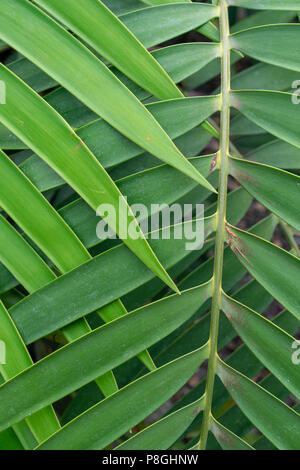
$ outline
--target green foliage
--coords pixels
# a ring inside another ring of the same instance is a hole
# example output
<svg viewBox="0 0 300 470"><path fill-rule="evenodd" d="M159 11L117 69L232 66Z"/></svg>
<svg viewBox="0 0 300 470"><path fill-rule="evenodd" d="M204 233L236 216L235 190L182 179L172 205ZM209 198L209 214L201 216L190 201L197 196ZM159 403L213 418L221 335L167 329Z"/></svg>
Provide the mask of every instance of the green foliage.
<svg viewBox="0 0 300 470"><path fill-rule="evenodd" d="M1 59L0 79L5 85L5 104L0 104L0 206L0 340L6 347L6 358L0 366L0 449L104 449L113 446L116 450L197 449L253 450L258 449L300 449L300 388L297 334L300 301L299 198L300 115L295 84L299 70L300 0L222 0L203 3L178 0L0 0ZM205 242L201 250L187 251L187 228L197 229L197 218L160 226L152 239L141 228L130 206L143 203L147 208L149 219L162 210L151 204L205 204L204 225ZM116 222L109 222L118 239L98 239L96 210L101 203L111 204L117 212ZM285 248L279 247L272 235L279 225ZM130 223L139 236L130 239L123 235ZM176 237L177 228L184 229L184 237ZM148 417L159 408L158 419ZM159 407L168 402L168 412Z"/></svg>

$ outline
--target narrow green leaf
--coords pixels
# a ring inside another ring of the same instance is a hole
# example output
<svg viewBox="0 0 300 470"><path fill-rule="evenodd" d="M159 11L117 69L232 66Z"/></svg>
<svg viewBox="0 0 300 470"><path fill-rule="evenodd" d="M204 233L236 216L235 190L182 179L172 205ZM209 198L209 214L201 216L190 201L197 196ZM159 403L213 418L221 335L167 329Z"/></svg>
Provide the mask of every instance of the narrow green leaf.
<svg viewBox="0 0 300 470"><path fill-rule="evenodd" d="M184 3L172 4L160 5L143 9L121 16L120 19L134 34L142 43L147 48L155 46L198 27L206 23L213 18L218 16L219 12L218 7L212 5L197 3Z"/></svg>
<svg viewBox="0 0 300 470"><path fill-rule="evenodd" d="M6 353L6 357L5 364L0 364L0 370L3 377L7 381L33 364L30 356L20 336L2 302L0 302L0 321L1 327L0 340L5 343ZM30 428L34 434L38 442L40 442L48 437L56 431L60 427L55 414L51 406L48 407L29 417L28 417L27 421Z"/></svg>
<svg viewBox="0 0 300 470"><path fill-rule="evenodd" d="M12 428L8 428L6 431L13 430L16 435L25 450L32 450L38 445L38 441L35 436L33 431L35 428L35 415L31 422L29 427L28 420L24 420L20 423L16 423ZM37 431L37 436L39 436L39 431ZM40 413L36 413L37 417ZM38 421L36 424L39 425ZM50 431L50 435L52 434Z"/></svg>
<svg viewBox="0 0 300 470"><path fill-rule="evenodd" d="M256 450L242 439L241 439L225 427L212 417L211 422L211 430L217 440L221 446L223 450Z"/></svg>
<svg viewBox="0 0 300 470"><path fill-rule="evenodd" d="M286 169L300 169L299 149L285 142L279 140L275 140L257 148L251 152L247 155L247 159L260 163Z"/></svg>
<svg viewBox="0 0 300 470"><path fill-rule="evenodd" d="M258 136L266 136L266 131L247 118L241 114L232 119L231 128L231 133L230 131L231 136L247 136L247 140L249 140L249 136L253 136L253 139L255 139L255 146L259 145Z"/></svg>
<svg viewBox="0 0 300 470"><path fill-rule="evenodd" d="M90 256L75 234L71 230L64 221L48 202L4 153L0 150L0 170L6 175L0 190L0 203L5 210L46 254L62 272L67 272L90 259ZM2 247L0 256L2 261L31 294L55 279L56 277L50 269L42 260L23 240L10 226L4 219L0 219L2 228L1 235ZM70 341L89 331L87 323L83 319L64 330L65 335ZM115 391L116 385L113 379L110 391ZM109 387L105 386L103 390L108 391ZM23 197L20 203L20 193ZM18 249L18 258L15 257ZM69 247L67 252L65 246Z"/></svg>
<svg viewBox="0 0 300 470"><path fill-rule="evenodd" d="M226 387L233 398L252 422L264 435L280 449L285 450L295 450L299 448L300 428L300 415L286 405L257 384L227 365L218 358L218 374L223 383Z"/></svg>
<svg viewBox="0 0 300 470"><path fill-rule="evenodd" d="M275 214L300 231L299 209L298 202L300 183L300 177L282 170L261 164L233 158L230 158L230 172L253 197Z"/></svg>
<svg viewBox="0 0 300 470"><path fill-rule="evenodd" d="M241 31L231 36L230 41L233 48L237 49L250 56L258 60L299 72L300 70L300 56L299 52L300 48L300 24L286 24L282 25L278 25L271 25L256 27Z"/></svg>
<svg viewBox="0 0 300 470"><path fill-rule="evenodd" d="M232 105L240 111L245 116L256 124L277 137L293 145L300 149L300 139L299 135L300 117L299 108L293 102L293 95L289 93L266 91L233 91L231 94Z"/></svg>
<svg viewBox="0 0 300 470"><path fill-rule="evenodd" d="M245 8L254 9L260 9L264 10L268 9L273 10L288 10L299 11L299 0L285 0L283 3L282 0L228 0L228 4L232 6L240 6Z"/></svg>
<svg viewBox="0 0 300 470"><path fill-rule="evenodd" d="M197 29L196 31L210 39L215 42L219 43L220 41L220 34L219 30L215 24L211 21L204 24L204 25L198 28Z"/></svg>
<svg viewBox="0 0 300 470"><path fill-rule="evenodd" d="M108 68L91 53L88 49L31 3L20 0L0 0L2 15L0 19L0 24L2 35L10 44L60 83L92 110L129 138L159 158L176 167L212 190L210 185L190 164L176 147L168 136L143 106L113 74ZM76 146L74 134L68 128L69 138L72 138L74 149L72 153L78 161L81 153L87 154L87 149L83 147L79 138ZM19 119L17 124L8 123L6 118L3 122L21 138L24 133L20 133L20 121L24 121L19 106L18 113ZM15 27L15 22L11 15L12 9L18 17L18 28ZM14 100L11 96L6 108L12 108ZM78 70L74 81L74 69ZM33 44L37 45L33 54ZM101 93L99 93L99 83L101 83ZM57 50L61 50L61 54L56 54ZM65 62L65 57L69 57L69 61ZM30 105L34 106L33 97ZM23 90L23 100L26 94ZM23 139L28 144L28 139ZM1 75L5 75L2 69Z"/></svg>
<svg viewBox="0 0 300 470"><path fill-rule="evenodd" d="M253 425L237 406L233 404L220 381L216 381L215 385L213 411L222 424L239 436L243 436L253 428ZM261 362L254 356L245 344L238 348L228 357L227 361L228 365L251 377L254 377L261 373L262 367ZM267 388L268 391L274 394L283 401L289 396L288 390L273 376L269 374L266 378L262 380L261 385ZM220 319L219 348L220 350L237 335L224 315L221 315ZM279 326L288 330L292 333L296 332L298 328L298 324L296 320L292 315L285 311L276 316L275 323ZM177 409L190 403L203 393L205 385L205 378L202 382L181 399L176 404L171 410ZM262 290L255 281L256 289L249 293L251 306L261 311L265 309L272 300L270 295L268 301L256 299ZM206 320L199 329L199 342L208 333L203 330L209 330L209 320ZM200 419L196 418L190 431L197 427L200 423ZM241 291L243 299L245 293Z"/></svg>
<svg viewBox="0 0 300 470"><path fill-rule="evenodd" d="M294 338L268 320L244 305L223 294L222 301L222 309L234 327L238 334L252 351L265 366L269 370L298 398L300 397L300 378L298 369L292 360Z"/></svg>
<svg viewBox="0 0 300 470"><path fill-rule="evenodd" d="M147 106L149 110L172 138L177 138L196 127L208 117L218 110L219 98L212 96L207 97L197 97L154 103ZM120 163L127 161L132 158L143 154L143 153L143 149L127 139L119 133L103 120L96 120L96 121L78 129L77 134L86 144L105 168L110 168ZM23 170L25 166L29 165L30 174L38 174L40 178L44 179L47 188L49 175L50 185L61 185L64 180L51 169L47 167L45 162L41 161L37 156L33 156L34 161L29 161L20 166ZM38 185L39 179L35 179L34 181ZM98 139L101 134L101 141Z"/></svg>
<svg viewBox="0 0 300 470"><path fill-rule="evenodd" d="M114 12L114 13L119 15L133 11L143 8L145 8L145 5L142 0L127 0L125 3L124 0L103 0L103 3Z"/></svg>
<svg viewBox="0 0 300 470"><path fill-rule="evenodd" d="M207 64L220 54L220 49L219 44L207 43L187 43L185 44L178 44L151 51L151 55L155 58L170 76L175 83L178 83ZM75 127L82 126L95 119L95 114L87 108L65 89L59 88L47 94L43 97L47 102L71 123ZM8 65L9 69L18 76L36 91L41 92L58 84L55 81L26 58L21 58ZM20 141L15 137L2 125L0 125L0 145L2 149L11 148L26 148L25 144ZM141 88L130 80L115 68L111 67L112 72L142 101L152 95Z"/></svg>
<svg viewBox="0 0 300 470"><path fill-rule="evenodd" d="M151 354L158 366L159 366L193 350L200 344L206 341L209 333L210 313L205 313L207 310L207 302L201 306L196 315L198 321L194 323L195 316L163 340L157 343L151 347ZM238 298L239 301L246 302L253 308L258 311L263 311L271 303L271 298L256 281L253 281L250 288L245 287L247 292L241 292ZM234 256L228 247L224 254L224 278L226 278L226 289L231 290L238 280L242 278L245 272L243 267ZM82 403L87 393L91 397L91 389L96 387L84 388L73 401L65 416L66 422L80 414L87 409ZM221 348L234 339L236 334L224 315L221 315L219 347ZM121 387L140 374L146 371L137 364L132 373L124 372L125 363L116 373L119 382ZM211 268L208 273L197 277L187 276L178 284L182 289L191 288L211 279ZM268 225L272 225L270 216L253 228L258 232L270 237L275 227L267 229ZM191 394L191 398L185 402L185 397L176 409L191 403L204 393L203 387L200 391L196 386ZM294 333L298 326L297 320L291 315L289 315L291 326L286 323L281 323L281 327ZM96 396L90 405L97 403L99 399L98 391ZM146 302L148 298L144 296L142 302ZM259 363L258 370L253 373L258 373L261 367ZM240 197L238 198L241 203L241 192L238 190ZM205 262L201 265L204 269ZM237 278L234 276L238 272ZM137 295L133 296L136 300ZM196 273L195 269L192 273Z"/></svg>
<svg viewBox="0 0 300 470"><path fill-rule="evenodd" d="M149 5L155 6L156 5L160 5L172 3L174 4L177 3L182 3L186 2L187 3L191 1L192 0L141 0L145 3Z"/></svg>
<svg viewBox="0 0 300 470"><path fill-rule="evenodd" d="M290 91L291 86L295 79L295 74L293 71L280 67L264 63L259 63L244 70L233 77L231 81L231 88L234 90L249 90L253 89L283 91ZM249 132L246 128L243 132Z"/></svg>
<svg viewBox="0 0 300 470"><path fill-rule="evenodd" d="M167 74L151 55L135 37L113 13L100 1L96 2L93 0L79 0L75 3L71 0L65 0L63 3L58 0L36 0L38 4L44 7L51 13L58 18L85 41L126 75L159 99L170 99L184 96L175 85ZM103 32L99 36L99 27ZM122 49L118 48L121 42Z"/></svg>
<svg viewBox="0 0 300 470"><path fill-rule="evenodd" d="M180 437L193 421L203 408L204 404L204 397L201 397L200 399L185 407L167 416L151 425L128 440L124 443L115 448L115 450L164 450L169 448Z"/></svg>
<svg viewBox="0 0 300 470"><path fill-rule="evenodd" d="M55 275L34 250L25 241L17 231L0 215L0 259L8 268L29 292L34 292L55 279ZM2 372L3 376L7 379L12 377L28 367L32 364L30 357L23 343L19 334L11 321L6 323L8 335L4 340L10 352L13 352L13 360L7 361ZM54 412L51 419L51 409L41 411L35 419L34 415L30 420L30 426L37 438L39 442L57 429L58 423ZM63 330L68 339L72 340L81 335L90 331L88 324L82 319L75 324ZM114 392L117 388L114 378L110 372L106 376L98 379L98 383L101 389L108 395ZM5 317L2 318L1 324L5 331ZM24 195L29 194L25 186ZM18 187L15 183L15 188L18 194ZM18 182L18 174L14 182ZM43 227L39 220L38 226ZM21 361L22 355L26 357ZM16 204L17 210L19 209L18 204ZM13 203L13 199L9 202Z"/></svg>
<svg viewBox="0 0 300 470"><path fill-rule="evenodd" d="M194 289L184 292L181 296L175 295L137 310L93 331L43 359L0 387L0 406L1 412L0 429L3 429L45 406L70 393L131 358L175 329L188 319L210 295L210 282ZM85 363L85 369L74 367L74 363ZM32 383L37 385L33 388Z"/></svg>
<svg viewBox="0 0 300 470"><path fill-rule="evenodd" d="M76 266L89 259L88 253L79 240L53 208L48 202L4 153L0 150L0 170L5 176L1 185L0 194L0 203L2 207L32 239L56 265L62 272L66 272ZM49 275L44 280L38 278L39 288L43 284L49 282ZM68 246L68 253L66 253L65 246ZM22 195L21 201L19 196ZM50 279L54 279L51 275Z"/></svg>
<svg viewBox="0 0 300 470"><path fill-rule="evenodd" d="M118 299L132 290L143 285L154 278L153 273L148 269L122 244L101 254L74 270L60 277L37 292L32 294L11 308L10 312L25 342L29 343L55 331L77 319L82 317ZM175 228L171 226L170 237L163 239L164 232L169 235L169 226L157 233L159 238L150 240L151 245L161 254L163 261L167 266L171 266L187 256L186 244L188 240L184 235L181 240L174 237ZM204 219L205 225L205 237L214 230L215 216ZM194 220L184 223L182 229L193 228L194 234L197 226ZM177 224L176 230L180 229L180 224Z"/></svg>
<svg viewBox="0 0 300 470"><path fill-rule="evenodd" d="M129 205L140 204L144 204L147 209L147 217L160 211L151 204L167 204L172 205L198 186L195 182L176 170L166 165L162 165L157 167L139 172L116 181L116 184L122 193L127 195ZM85 202L81 198L76 200L60 209L59 213L78 236L83 243L89 248L102 242L97 236L96 230L99 219ZM196 157L191 160L197 169L205 175L209 175L214 159L214 155L209 156ZM145 215L141 214L138 222L145 220ZM199 203L197 199L190 201L192 204ZM244 200L248 197L244 195ZM164 184L160 183L164 180Z"/></svg>
<svg viewBox="0 0 300 470"><path fill-rule="evenodd" d="M169 285L176 290L174 283L170 278L148 244L136 220L123 197L113 182L100 164L82 141L59 115L36 94L6 69L2 65L0 73L0 77L6 81L7 90L7 105L0 107L0 119L4 122L51 166L85 199L92 208L96 210L102 201L115 207L117 217L112 228L118 234L125 229L127 236L127 222L133 223L140 237L135 240L126 237L125 242L145 263L151 269ZM76 164L69 165L66 155L76 160ZM90 185L85 185L88 179ZM57 245L56 240L51 239ZM46 236L51 236L48 232Z"/></svg>
<svg viewBox="0 0 300 470"><path fill-rule="evenodd" d="M43 72L34 64L25 58L21 58L7 65L8 69L18 76L29 85L33 89L38 92L44 91L57 85L56 81Z"/></svg>
<svg viewBox="0 0 300 470"><path fill-rule="evenodd" d="M117 182L122 193L127 194L129 204L141 203L146 204L152 215L151 205L153 201L153 190L158 197L155 202L160 203L165 202L171 205L180 197L188 193L191 189L197 187L195 182L176 170L168 166L164 165L129 177ZM67 205L58 211L63 218L77 235L88 249L101 242L96 234L96 227L99 219L91 208L81 199L78 199ZM208 175L213 161L213 156L206 156L193 159L193 163L203 174ZM0 265L0 290L6 290L13 287L11 274L7 271ZM197 195L194 199L188 202L193 204L202 202ZM11 250L12 258L11 266L15 263L15 258ZM163 186L159 182L162 177L166 182ZM236 208L234 213L238 213ZM237 220L231 223L237 223ZM39 279L39 275L35 278Z"/></svg>
<svg viewBox="0 0 300 470"><path fill-rule="evenodd" d="M60 432L54 435L40 446L39 450L60 449L102 449L143 419L168 399L179 389L183 386L207 357L208 349L206 344L201 348L166 365L132 383L114 395L67 424ZM83 427L88 431L82 434ZM99 428L99 419L101 419L102 424Z"/></svg>
<svg viewBox="0 0 300 470"><path fill-rule="evenodd" d="M90 255L77 237L48 202L4 153L0 150L0 170L6 175L0 190L0 203L3 208L47 255L62 272L67 272L90 259ZM10 228L4 219L0 219L3 230L1 234L3 245L0 257L5 264L30 293L34 292L55 279L56 277L50 269L33 250L24 243L22 238ZM82 319L64 330L65 335L70 341L88 332L89 328L86 322ZM117 385L112 381L110 390L115 391ZM110 387L105 386L103 390L108 391ZM16 259L16 250L20 256ZM20 203L20 193L23 197ZM66 252L65 246L69 246Z"/></svg>
<svg viewBox="0 0 300 470"><path fill-rule="evenodd" d="M21 443L14 431L11 428L7 430L0 433L0 450L24 450L24 448Z"/></svg>
<svg viewBox="0 0 300 470"><path fill-rule="evenodd" d="M300 293L298 287L300 260L291 254L273 244L266 241L259 237L230 226L227 236L227 240L232 249L241 262L247 269L253 277L259 281L264 287L269 292L293 314L299 319L300 317L299 309L300 301Z"/></svg>
<svg viewBox="0 0 300 470"><path fill-rule="evenodd" d="M48 203L15 166L10 159L0 152L0 168L6 174L5 183L1 188L0 195L1 204L5 209L60 268L62 272L66 272L89 260L91 257L73 233ZM1 250L0 257L3 262L30 293L34 292L55 279L55 275L41 259L10 226L4 219L0 219L2 229L1 233L2 245L5 249ZM90 331L87 323L82 320L68 327L63 332L70 341ZM99 385L106 395L116 390L116 384L110 374L105 377L99 379ZM127 313L123 305L119 301L108 307L115 315ZM141 353L141 358L152 371L153 365L148 353ZM18 202L19 194L23 194L22 204L31 208L33 212L26 211ZM64 250L66 246L70 247L68 251Z"/></svg>
<svg viewBox="0 0 300 470"><path fill-rule="evenodd" d="M267 10L265 11L260 11L247 16L241 20L236 22L235 24L231 25L230 31L233 33L257 26L267 25L281 23L287 23L293 19L296 14L294 11L274 10Z"/></svg>
<svg viewBox="0 0 300 470"><path fill-rule="evenodd" d="M176 84L177 83L188 77L211 62L220 55L220 45L216 43L202 42L190 43L178 44L162 48L151 52L153 56L162 66L167 72Z"/></svg>
<svg viewBox="0 0 300 470"><path fill-rule="evenodd" d="M7 221L4 217L0 216L0 260L29 292L37 290L43 285L47 284L55 278L55 276L50 269L33 249L11 225Z"/></svg>

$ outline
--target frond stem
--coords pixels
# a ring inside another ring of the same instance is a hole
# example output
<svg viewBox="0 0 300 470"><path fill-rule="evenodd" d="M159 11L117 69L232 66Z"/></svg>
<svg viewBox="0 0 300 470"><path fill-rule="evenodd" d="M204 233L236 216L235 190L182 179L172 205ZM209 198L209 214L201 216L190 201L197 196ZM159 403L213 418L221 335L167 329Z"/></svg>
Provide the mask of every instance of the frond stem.
<svg viewBox="0 0 300 470"><path fill-rule="evenodd" d="M210 428L211 414L214 384L217 364L217 357L219 322L221 303L224 245L226 225L227 188L228 176L228 168L230 117L230 55L229 30L228 9L226 0L219 0L220 10L221 55L222 68L221 71L221 116L220 139L220 146L218 168L219 166L219 185L216 236L213 282L210 334L209 342L210 348L206 386L205 399L205 405L199 443L199 450L204 450L206 447L208 432Z"/></svg>

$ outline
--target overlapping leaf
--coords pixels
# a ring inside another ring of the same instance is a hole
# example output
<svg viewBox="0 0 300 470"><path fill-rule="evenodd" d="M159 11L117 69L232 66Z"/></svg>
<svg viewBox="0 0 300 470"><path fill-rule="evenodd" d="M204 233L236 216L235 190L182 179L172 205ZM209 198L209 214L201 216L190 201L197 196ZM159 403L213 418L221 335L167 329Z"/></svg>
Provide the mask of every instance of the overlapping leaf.
<svg viewBox="0 0 300 470"><path fill-rule="evenodd" d="M299 38L300 24L287 24L285 25L274 25L262 26L245 30L237 33L231 36L231 43L233 47L240 50L244 53L258 60L299 72L300 70L300 56L296 56L300 48L300 42Z"/></svg>
<svg viewBox="0 0 300 470"><path fill-rule="evenodd" d="M249 379L227 365L219 359L218 366L218 373L222 381L234 399L248 417L264 434L272 442L280 449L296 450L298 447L300 433L299 428L299 414L290 408L288 406L266 391L259 385Z"/></svg>
<svg viewBox="0 0 300 470"><path fill-rule="evenodd" d="M297 289L300 264L300 260L291 254L271 243L266 241L261 238L228 225L227 230L227 239L233 251L251 274L281 303L292 313L299 319L299 289Z"/></svg>

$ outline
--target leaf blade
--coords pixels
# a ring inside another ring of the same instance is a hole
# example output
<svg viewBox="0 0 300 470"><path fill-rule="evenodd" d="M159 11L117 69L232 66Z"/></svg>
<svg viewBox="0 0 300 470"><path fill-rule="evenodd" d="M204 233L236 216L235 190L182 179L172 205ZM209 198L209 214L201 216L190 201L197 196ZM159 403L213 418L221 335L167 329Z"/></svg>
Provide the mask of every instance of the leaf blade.
<svg viewBox="0 0 300 470"><path fill-rule="evenodd" d="M274 324L247 307L234 300L223 293L222 300L222 309L238 333L251 350L258 358L298 399L300 395L300 379L297 375L297 367L293 364L292 359L294 338L281 329L274 325Z"/></svg>
<svg viewBox="0 0 300 470"><path fill-rule="evenodd" d="M300 178L294 174L286 172L282 170L261 164L238 159L230 158L230 169L231 173L245 188L248 192L266 207L275 214L300 231L300 224L298 214L298 206L297 201L300 184ZM274 191L274 188L285 188L284 192L280 190Z"/></svg>
<svg viewBox="0 0 300 470"><path fill-rule="evenodd" d="M288 450L297 449L299 440L299 427L300 417L297 413L257 384L230 367L218 358L218 374L224 384L234 399L253 423L255 425L280 449L284 449Z"/></svg>
<svg viewBox="0 0 300 470"><path fill-rule="evenodd" d="M228 4L234 6L239 6L243 7L248 8L267 10L267 9L274 10L286 10L299 11L299 4L298 0L286 0L284 3L280 0L228 0Z"/></svg>
<svg viewBox="0 0 300 470"><path fill-rule="evenodd" d="M24 55L54 78L91 109L102 117L123 134L159 158L177 167L202 184L210 186L201 175L197 173L150 114L146 111L144 107L112 73L104 64L100 61L83 45L35 6L29 2L6 0L1 0L2 14L0 21L3 36L7 41ZM14 28L15 24L11 15L12 7L18 19L18 28ZM74 69L77 69L77 80L74 82ZM35 54L32 53L32 44L35 44ZM61 50L61 54L57 55L54 50ZM101 83L101 94L99 94L99 83ZM69 62L65 61L64 57L69 57ZM35 24L34 28L29 26Z"/></svg>
<svg viewBox="0 0 300 470"><path fill-rule="evenodd" d="M125 387L117 394L89 410L65 426L62 432L56 434L38 447L42 450L55 449L101 449L121 435L154 410L184 384L197 368L207 357L207 344L201 348L162 367ZM114 424L113 428L109 419L104 420L105 425L99 430L99 416L107 415L114 416ZM81 431L83 423L87 423L88 432L84 436ZM136 408L136 413L131 412L132 407Z"/></svg>
<svg viewBox="0 0 300 470"><path fill-rule="evenodd" d="M228 240L233 250L240 261L247 269L265 288L269 292L293 314L297 318L299 318L299 291L297 287L300 260L291 254L271 243L259 237L231 226L230 227L231 234L227 232Z"/></svg>
<svg viewBox="0 0 300 470"><path fill-rule="evenodd" d="M200 399L185 407L163 418L156 422L115 448L115 450L164 450L169 448L184 432L187 427L188 427L203 408L204 404L204 397L201 397Z"/></svg>
<svg viewBox="0 0 300 470"><path fill-rule="evenodd" d="M167 284L176 290L176 286L166 272L147 242L141 230L126 201L117 188L114 183L94 156L62 118L36 94L18 79L2 65L0 75L6 81L8 92L7 105L0 107L0 119L10 127L50 165L83 197L95 211L102 202L112 205L115 209L117 216L112 229L118 234L129 221L133 223L141 237L134 240L130 238L125 238L125 243L132 248L135 253L144 260L146 264L165 280ZM65 154L76 161L76 165L69 166ZM85 185L88 179L89 184ZM20 103L24 104L20 108Z"/></svg>
<svg viewBox="0 0 300 470"><path fill-rule="evenodd" d="M300 149L300 140L298 131L300 123L300 118L297 106L293 104L293 95L289 93L266 91L235 91L231 93L231 104L250 120L270 133L283 140Z"/></svg>
<svg viewBox="0 0 300 470"><path fill-rule="evenodd" d="M170 99L184 96L175 85L167 74L151 55L123 23L101 2L95 2L92 0L80 0L75 3L69 0L67 0L63 3L58 1L37 0L38 4L44 7L66 24L97 51L98 53L102 55L126 75L159 99ZM102 34L98 35L99 27L102 29ZM122 43L122 51L119 50L119 43Z"/></svg>
<svg viewBox="0 0 300 470"><path fill-rule="evenodd" d="M296 57L300 47L299 35L300 29L300 24L286 24L284 25L272 25L256 27L241 31L231 36L230 40L233 47L258 60L274 65L296 71L300 71L299 61L300 57Z"/></svg>
<svg viewBox="0 0 300 470"><path fill-rule="evenodd" d="M200 303L204 302L210 294L210 282L184 293L180 296L176 295L137 310L99 328L64 347L40 361L0 387L0 396L7 398L0 403L1 410L0 427L2 429L45 406L45 403L51 403L86 384L140 352L156 341L170 332L192 315ZM75 357L79 364L85 358L86 369L73 368ZM40 384L29 393L24 394L21 390L32 389L32 383ZM5 405L10 402L10 407Z"/></svg>

